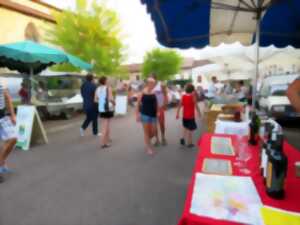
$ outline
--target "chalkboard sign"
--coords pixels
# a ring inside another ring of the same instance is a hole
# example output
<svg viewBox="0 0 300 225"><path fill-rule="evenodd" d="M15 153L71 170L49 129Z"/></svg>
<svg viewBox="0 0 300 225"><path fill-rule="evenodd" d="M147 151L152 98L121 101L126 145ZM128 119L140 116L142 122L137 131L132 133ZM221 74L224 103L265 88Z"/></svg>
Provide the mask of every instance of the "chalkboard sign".
<svg viewBox="0 0 300 225"><path fill-rule="evenodd" d="M29 150L32 141L36 141L38 139L42 139L44 143L48 143L48 140L46 134L39 116L35 106L22 105L17 107L17 119L16 123L17 135L17 142L16 146L21 149L26 151Z"/></svg>

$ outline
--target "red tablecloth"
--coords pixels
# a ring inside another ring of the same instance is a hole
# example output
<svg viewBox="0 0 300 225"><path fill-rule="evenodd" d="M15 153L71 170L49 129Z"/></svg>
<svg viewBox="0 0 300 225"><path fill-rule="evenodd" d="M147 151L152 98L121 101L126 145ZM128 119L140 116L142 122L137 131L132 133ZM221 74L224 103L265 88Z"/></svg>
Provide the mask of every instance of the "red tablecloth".
<svg viewBox="0 0 300 225"><path fill-rule="evenodd" d="M259 152L259 147L248 146L248 150L252 152L252 157L246 164L247 168L252 172L247 176L251 176L254 182L258 192L264 205L275 207L296 212L300 212L300 178L296 178L295 173L295 161L300 161L300 152L287 143L285 141L284 150L288 158L288 173L286 181L286 195L284 200L275 200L267 196L259 168L260 163ZM210 145L212 136L218 136L231 137L233 145L237 150L239 145L236 136L229 135L220 135L204 134L199 141L199 151L196 162L191 181L189 185L188 191L183 214L181 219L178 225L236 225L240 223L218 220L206 217L198 216L190 213L191 202L195 179L195 175L197 172L201 172L204 158L211 157L221 159L227 159L232 161L233 171L233 175L244 176L246 174L241 173L239 167L235 166L236 156L223 156L212 154L210 151ZM248 142L245 137L243 141Z"/></svg>

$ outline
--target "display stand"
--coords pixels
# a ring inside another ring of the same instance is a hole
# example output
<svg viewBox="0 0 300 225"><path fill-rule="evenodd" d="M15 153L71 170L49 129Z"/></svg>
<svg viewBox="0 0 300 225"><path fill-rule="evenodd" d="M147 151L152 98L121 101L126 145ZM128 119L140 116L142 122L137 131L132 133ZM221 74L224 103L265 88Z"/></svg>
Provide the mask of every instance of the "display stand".
<svg viewBox="0 0 300 225"><path fill-rule="evenodd" d="M48 143L48 139L44 128L38 113L35 106L27 105L22 105L17 107L17 119L16 123L17 137L17 142L16 146L21 149L25 151L29 150L30 146L34 143Z"/></svg>

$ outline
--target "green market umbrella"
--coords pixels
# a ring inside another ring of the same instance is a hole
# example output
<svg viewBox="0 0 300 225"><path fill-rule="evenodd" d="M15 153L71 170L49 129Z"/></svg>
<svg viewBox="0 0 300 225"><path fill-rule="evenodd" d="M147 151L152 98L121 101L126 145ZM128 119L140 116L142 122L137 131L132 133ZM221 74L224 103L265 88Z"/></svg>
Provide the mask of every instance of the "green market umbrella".
<svg viewBox="0 0 300 225"><path fill-rule="evenodd" d="M0 67L6 67L12 70L16 70L21 73L25 73L31 75L39 73L48 67L54 65L54 64L69 63L78 68L85 70L91 70L93 66L72 55L66 53L60 50L53 48L37 43L30 41L23 41L25 42L20 42L8 44L0 45Z"/></svg>
<svg viewBox="0 0 300 225"><path fill-rule="evenodd" d="M54 65L54 64L69 63L74 66L84 70L91 70L93 66L72 55L68 54L63 51L30 41L23 41L25 42L20 42L8 44L0 45L0 67L6 67L12 70L16 70L21 73L28 74L29 86L29 99L31 99L31 85L30 76L34 75L39 73L48 67Z"/></svg>

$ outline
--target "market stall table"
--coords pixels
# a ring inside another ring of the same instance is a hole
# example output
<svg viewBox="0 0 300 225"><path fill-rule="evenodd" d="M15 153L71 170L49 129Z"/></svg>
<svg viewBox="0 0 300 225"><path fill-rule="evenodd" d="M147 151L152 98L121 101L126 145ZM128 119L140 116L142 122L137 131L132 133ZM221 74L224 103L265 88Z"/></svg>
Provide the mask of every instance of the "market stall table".
<svg viewBox="0 0 300 225"><path fill-rule="evenodd" d="M192 177L189 187L182 217L178 224L179 225L235 225L239 223L211 218L203 216L198 216L194 214L190 213L191 203L194 189L196 174L202 171L203 163L205 158L226 159L232 161L232 172L234 176L251 176L252 179L260 196L262 203L265 205L291 211L300 213L300 197L299 193L300 183L300 178L297 178L294 164L296 161L300 161L300 152L286 142L284 144L284 149L289 161L286 182L286 195L284 200L276 200L269 197L265 191L265 187L259 168L260 163L259 152L260 151L259 146L247 146L247 139L245 136L242 140L237 138L237 136L233 135L204 134L199 141L199 151ZM237 153L239 149L239 146L244 145L251 154L251 158L245 163L245 168L247 168L250 173L246 175L242 169L236 164L237 160L237 156L232 156L216 155L211 153L211 138L216 137L230 137L233 145Z"/></svg>

